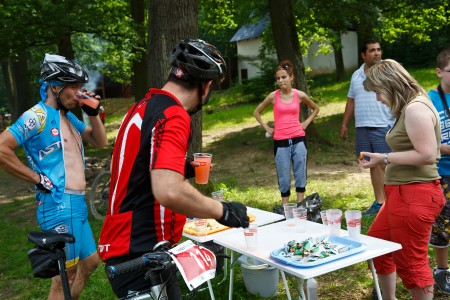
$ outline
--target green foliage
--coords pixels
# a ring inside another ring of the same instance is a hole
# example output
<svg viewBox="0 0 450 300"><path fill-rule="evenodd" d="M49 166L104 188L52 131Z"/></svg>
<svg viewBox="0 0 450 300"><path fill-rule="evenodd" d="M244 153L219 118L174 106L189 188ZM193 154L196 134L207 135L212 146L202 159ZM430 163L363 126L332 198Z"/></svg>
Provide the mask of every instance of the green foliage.
<svg viewBox="0 0 450 300"><path fill-rule="evenodd" d="M376 29L385 41L389 42L393 42L402 37L407 37L417 44L430 41L430 33L443 27L449 24L448 15L448 10L450 6L449 2L444 0L424 1L417 1L403 0L405 1L383 2L378 5L383 10L382 19L382 26Z"/></svg>

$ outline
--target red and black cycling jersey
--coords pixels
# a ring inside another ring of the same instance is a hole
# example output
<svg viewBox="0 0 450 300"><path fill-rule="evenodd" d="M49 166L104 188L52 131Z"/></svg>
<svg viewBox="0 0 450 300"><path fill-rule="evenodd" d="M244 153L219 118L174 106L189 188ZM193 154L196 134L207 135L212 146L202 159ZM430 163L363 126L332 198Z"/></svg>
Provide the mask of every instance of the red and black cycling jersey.
<svg viewBox="0 0 450 300"><path fill-rule="evenodd" d="M147 252L151 251L157 242L165 240L175 243L180 240L186 217L162 206L154 196L152 190L150 172L154 169L169 169L184 174L191 129L190 117L176 97L166 91L155 89L150 89L149 93L129 110L120 127L115 144L112 158L110 191L108 212L100 235L98 252L103 261L120 256Z"/></svg>

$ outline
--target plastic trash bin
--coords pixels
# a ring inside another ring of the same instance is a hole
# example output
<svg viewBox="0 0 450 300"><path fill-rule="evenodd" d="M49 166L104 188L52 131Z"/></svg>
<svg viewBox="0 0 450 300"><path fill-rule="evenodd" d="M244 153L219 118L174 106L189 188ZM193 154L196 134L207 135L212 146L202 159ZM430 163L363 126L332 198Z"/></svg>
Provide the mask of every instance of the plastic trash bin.
<svg viewBox="0 0 450 300"><path fill-rule="evenodd" d="M263 297L269 297L273 296L277 293L278 289L279 277L279 270L273 267L271 267L255 259L246 256L242 256L237 260L241 268L241 271L244 282L246 288L249 293Z"/></svg>

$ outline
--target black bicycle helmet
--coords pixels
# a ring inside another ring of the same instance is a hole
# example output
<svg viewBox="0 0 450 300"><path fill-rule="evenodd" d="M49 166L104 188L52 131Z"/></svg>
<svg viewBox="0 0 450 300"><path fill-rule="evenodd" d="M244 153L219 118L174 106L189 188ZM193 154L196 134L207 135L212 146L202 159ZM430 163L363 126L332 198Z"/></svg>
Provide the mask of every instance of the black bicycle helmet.
<svg viewBox="0 0 450 300"><path fill-rule="evenodd" d="M171 72L179 78L193 82L202 82L212 80L217 84L221 83L225 77L226 71L226 64L220 52L212 45L200 39L187 39L179 41L171 53L169 60L169 64L174 67ZM176 69L181 68L184 72Z"/></svg>
<svg viewBox="0 0 450 300"><path fill-rule="evenodd" d="M69 84L84 83L88 82L89 78L86 72L79 64L72 60L59 55L49 54L45 54L45 56L41 66L41 72L40 76L42 80L46 82L53 81L58 81L64 84Z"/></svg>

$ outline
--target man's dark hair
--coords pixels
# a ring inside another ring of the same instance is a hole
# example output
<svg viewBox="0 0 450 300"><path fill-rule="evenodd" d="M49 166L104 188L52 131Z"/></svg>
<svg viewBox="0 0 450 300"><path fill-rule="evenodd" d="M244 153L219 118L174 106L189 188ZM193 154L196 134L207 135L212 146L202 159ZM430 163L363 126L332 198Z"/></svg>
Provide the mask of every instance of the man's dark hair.
<svg viewBox="0 0 450 300"><path fill-rule="evenodd" d="M366 47L370 44L374 44L376 43L380 44L378 40L374 38L372 38L365 40L362 44L361 42L360 49L359 48L360 52L361 53L365 53L368 47Z"/></svg>

